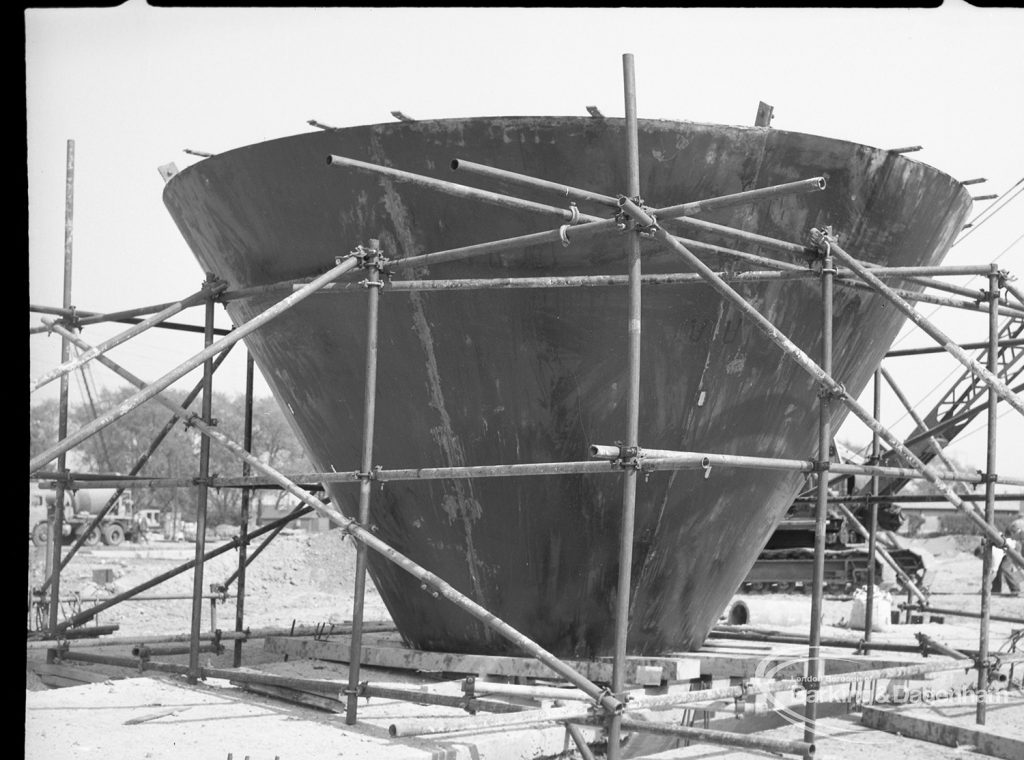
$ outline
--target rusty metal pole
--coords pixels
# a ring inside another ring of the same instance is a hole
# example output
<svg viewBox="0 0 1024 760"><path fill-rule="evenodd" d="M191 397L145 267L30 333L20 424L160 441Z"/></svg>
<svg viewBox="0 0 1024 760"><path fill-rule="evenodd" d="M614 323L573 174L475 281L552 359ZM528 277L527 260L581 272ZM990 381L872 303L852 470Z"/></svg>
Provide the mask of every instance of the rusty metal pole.
<svg viewBox="0 0 1024 760"><path fill-rule="evenodd" d="M61 549L63 538L63 522L65 491L64 480L57 482L53 515L49 522L49 538L46 562L47 575L53 577L49 613L49 631L56 631L59 622ZM75 142L69 139L66 145L65 229L63 288L63 308L70 309L72 304L73 224L75 153ZM69 384L67 375L62 375L59 387L58 441L66 437L68 426L68 404ZM71 342L62 336L61 347L61 362L66 363L70 357ZM66 476L66 457L63 452L57 462L57 470ZM54 653L51 649L47 654L47 662L54 662Z"/></svg>
<svg viewBox="0 0 1024 760"><path fill-rule="evenodd" d="M863 651L865 655L870 653L871 630L874 623L874 610L876 575L875 566L877 546L877 522L878 506L877 501L872 501L869 507L868 532L868 568L866 609L865 614L864 646ZM881 371L877 368L873 377L873 415L876 420L880 420L881 410ZM872 431L872 444L871 465L877 465L880 457L880 437L877 431ZM879 493L879 479L878 475L873 475L871 482L872 496L877 497Z"/></svg>
<svg viewBox="0 0 1024 760"><path fill-rule="evenodd" d="M988 685L989 628L992 584L992 542L986 538L983 545L981 599L981 617L979 629L978 678L976 713L976 724L986 724L986 692ZM988 390L987 431L986 484L985 521L994 526L996 463L997 398L995 389L990 385ZM999 325L995 310L991 309L989 315L989 336L988 371L994 375L998 373L999 339ZM996 265L992 263L989 278L989 291L988 296L990 305L997 302L1002 279Z"/></svg>
<svg viewBox="0 0 1024 760"><path fill-rule="evenodd" d="M819 387L819 420L817 501L815 520L815 535L809 651L807 680L804 741L812 744L815 740L818 690L824 669L820 658L821 626L823 600L827 510L831 438L831 389L823 382ZM822 320L822 369L828 376L832 375L833 333L833 279L836 272L830 250L827 246L821 258Z"/></svg>
<svg viewBox="0 0 1024 760"><path fill-rule="evenodd" d="M373 440L375 413L378 336L379 297L381 288L380 275L381 254L378 240L370 240L369 249L364 250L363 266L368 270L367 286L368 290L364 399L363 439L358 510L359 525L369 527L372 477ZM356 542L356 559L351 640L346 709L346 725L356 724L357 715L363 615L364 610L367 549L361 542Z"/></svg>
<svg viewBox="0 0 1024 760"><path fill-rule="evenodd" d="M208 483L210 456L210 440L208 436L203 436L200 443L200 456L197 499L195 567L194 573L189 670L188 682L194 684L199 680L199 650L202 619L202 606L206 523L208 500ZM202 419L207 424L212 424L212 356L207 358L203 364L203 398ZM207 349L213 343L214 297L212 291L205 307L205 327L204 344ZM212 274L207 274L207 282L212 283L214 278Z"/></svg>
<svg viewBox="0 0 1024 760"><path fill-rule="evenodd" d="M629 466L624 472L623 485L623 507L620 532L618 580L615 613L615 629L612 692L621 700L625 685L626 656L629 621L631 574L637 481L637 470ZM641 332L641 268L639 235L635 232L629 236L628 251L628 353L629 373L627 395L627 420L625 442L626 448L635 450L638 446ZM639 153L634 60L632 54L623 54L627 151L627 193L635 203L640 203ZM607 760L616 760L620 757L621 713L615 713L608 720Z"/></svg>
<svg viewBox="0 0 1024 760"><path fill-rule="evenodd" d="M243 487L241 497L241 505L239 538L240 542L238 558L235 631L240 633L244 630L245 572L247 564L249 515L252 488ZM254 363L252 353L247 353L246 368L245 412L244 421L243 446L247 452L252 452L253 416L253 395ZM243 640L239 638L234 641L233 666L237 668L241 665ZM243 478L250 476L250 464L243 460L242 469Z"/></svg>

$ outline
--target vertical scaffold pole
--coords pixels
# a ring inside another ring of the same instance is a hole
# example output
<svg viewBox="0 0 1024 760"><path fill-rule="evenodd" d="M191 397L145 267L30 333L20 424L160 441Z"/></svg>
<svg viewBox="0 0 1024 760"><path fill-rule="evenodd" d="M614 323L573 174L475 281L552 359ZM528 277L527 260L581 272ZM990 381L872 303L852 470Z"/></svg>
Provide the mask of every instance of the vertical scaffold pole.
<svg viewBox="0 0 1024 760"><path fill-rule="evenodd" d="M815 536L810 633L806 695L805 725L804 742L814 743L816 730L817 699L823 668L820 656L821 626L823 599L827 509L828 503L828 472L831 442L830 405L831 390L823 382L819 387L819 424L817 500L815 520ZM828 376L832 375L833 331L833 289L835 270L830 250L826 245L821 261L822 318L822 369Z"/></svg>
<svg viewBox="0 0 1024 760"><path fill-rule="evenodd" d="M241 495L238 566L237 575L235 631L240 633L244 628L244 610L247 556L248 552L248 526L252 488L243 487ZM247 452L252 453L254 363L251 353L247 353L246 368L245 413L244 419L243 446ZM233 666L237 668L241 665L243 640L239 638L234 641ZM243 459L242 472L243 477L248 477L251 473L251 468L248 462Z"/></svg>
<svg viewBox="0 0 1024 760"><path fill-rule="evenodd" d="M627 468L624 473L623 506L620 535L618 581L615 614L615 631L612 691L619 699L624 689L630 596L637 476L635 468ZM638 444L640 376L641 322L641 272L640 243L638 234L634 233L628 237L628 352L629 372L627 398L627 426L625 444L627 448L635 450ZM627 151L627 191L630 198L639 203L640 187L638 133L634 61L632 54L624 54L623 58ZM615 714L609 719L607 756L609 760L618 760L620 752L621 714Z"/></svg>
<svg viewBox="0 0 1024 760"><path fill-rule="evenodd" d="M51 633L56 631L59 622L61 549L63 538L63 520L65 493L65 481L62 477L56 484L54 509L49 521L49 538L46 562L46 575L52 578L48 628ZM69 139L66 145L66 179L63 294L62 304L64 309L70 309L72 304L73 217L75 155L75 142ZM68 428L69 384L67 375L61 375L59 393L58 441L66 437ZM61 364L70 360L71 342L62 336L61 345ZM66 475L66 457L63 453L58 459L57 468L62 475ZM47 654L47 662L53 662L56 653L50 649Z"/></svg>
<svg viewBox="0 0 1024 760"><path fill-rule="evenodd" d="M368 270L367 335L365 369L363 435L358 512L358 521L361 526L368 528L370 517L371 478L377 370L379 297L381 288L379 262L381 253L378 240L370 240L369 250L365 251L364 264ZM357 718L358 695L367 556L367 547L361 542L356 542L356 557L351 642L346 712L346 724L355 725Z"/></svg>
<svg viewBox="0 0 1024 760"><path fill-rule="evenodd" d="M869 654L872 628L874 624L874 610L876 575L875 567L877 542L877 524L878 504L874 498L869 505L868 538L868 564L867 593L864 629L864 654ZM881 369L876 369L873 376L873 415L876 420L880 420L881 412ZM873 431L872 435L871 464L878 466L880 458L880 437L877 431ZM871 491L872 497L878 497L880 491L879 476L873 475L871 481Z"/></svg>
<svg viewBox="0 0 1024 760"><path fill-rule="evenodd" d="M979 629L978 673L976 724L986 724L986 694L988 683L989 630L992 583L992 542L985 537L983 547L981 590L981 617ZM994 388L990 385L988 392L985 521L994 526L997 410L998 397ZM998 315L991 305L998 302L1001 276L993 263L989 278L989 334L988 371L996 376L998 372L999 336Z"/></svg>
<svg viewBox="0 0 1024 760"><path fill-rule="evenodd" d="M200 632L202 621L206 523L208 500L208 485L210 454L210 441L208 436L202 436L200 444L200 462L198 483L196 530L196 541L192 609L190 652L188 682L193 684L198 681L200 669L199 662ZM212 424L212 388L213 366L212 357L208 357L203 364L203 395L202 418L205 423ZM214 300L212 292L205 308L205 322L204 345L208 348L213 341ZM212 282L213 278L212 274L207 274L207 282Z"/></svg>

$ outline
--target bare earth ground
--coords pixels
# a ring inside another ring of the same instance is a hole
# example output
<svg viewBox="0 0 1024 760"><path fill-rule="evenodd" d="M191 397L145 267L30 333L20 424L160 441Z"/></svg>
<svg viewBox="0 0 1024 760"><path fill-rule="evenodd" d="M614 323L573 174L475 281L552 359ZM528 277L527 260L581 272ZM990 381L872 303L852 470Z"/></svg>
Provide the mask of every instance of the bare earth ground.
<svg viewBox="0 0 1024 760"><path fill-rule="evenodd" d="M319 533L283 532L247 567L244 624L251 628L300 626L351 620L355 549L341 531L333 530ZM105 598L129 589L194 558L195 543L154 540L146 544L125 543L116 547L99 546L81 549L61 576L61 595ZM116 635L150 635L187 633L191 625L191 599L162 601L126 601L101 612L97 623L120 625ZM238 553L233 549L205 563L202 586L207 593L211 584L224 582L237 568ZM191 569L138 596L175 595L191 597L195 574ZM232 584L227 600L217 604L217 627L225 630L234 630L237 584ZM372 583L368 581L364 615L366 620L390 620L389 616ZM43 579L45 551L30 546L29 586L37 586ZM114 581L98 586L93 580L93 570L113 569ZM203 630L211 630L210 603L206 601L203 612ZM217 548L223 541L206 542L207 551Z"/></svg>
<svg viewBox="0 0 1024 760"><path fill-rule="evenodd" d="M339 531L282 533L248 568L245 625L254 629L340 623L351 618L354 549ZM194 558L195 544L154 541L150 543L86 549L77 555L62 576L62 597L72 595L108 597ZM819 757L860 760L867 754L911 760L967 757L970 748L949 748L864 729L854 715L828 718L822 725L826 735L819 743ZM296 710L319 726L303 737L302 757L386 757L397 760L403 751L421 751L413 741L391 747L374 728L341 754L330 737L342 727L337 716L321 717L306 708L286 708L271 698L245 697L248 709L232 697L233 710L250 710L259 721L298 720ZM977 539L949 537L915 542L935 554L938 566L930 584L933 606L978 611L981 561L970 553ZM185 600L125 602L99 614L99 623L120 625L115 637L187 633L191 619L191 601ZM226 755L188 735L189 720L172 717L144 724L148 751L127 744L124 751L108 748L107 757L207 757L221 759ZM944 622L892 628L875 639L914 642L913 633L920 630L949 645L974 649L978 644L978 620L949 617ZM26 734L26 757L42 759L97 757L85 739L69 735L58 721L48 722L43 736ZM823 635L856 635L844 626L851 613L851 600L830 598L825 601ZM140 680L134 714L157 709L146 705L174 703L159 690L167 687L157 677ZM1019 702L990 710L989 725L1006 726L1024 737L1024 707ZM230 551L206 564L203 587L225 580L237 567L237 552ZM194 580L189 570L142 595L191 595ZM1024 617L1024 597L997 596L992 599L992 614ZM707 746L688 747L679 757L771 757ZM368 583L365 619L388 620L388 614L372 583ZM217 628L234 629L235 607L233 597L217 606ZM29 587L41 582L44 553L29 546ZM199 721L201 703L231 689L212 689L201 683L189 708ZM246 645L243 666L267 663L270 659L258 641ZM999 651L1015 626L993 621L991 628L991 648ZM54 691L45 710L57 709L60 693L84 689L113 690L109 682ZM242 757L246 737L223 735L219 740ZM798 726L784 726L766 734L791 739L801 738ZM230 667L230 645L223 656L203 655L203 663ZM96 585L92 572L112 568L115 579L107 585ZM45 686L27 669L26 690L45 690ZM769 626L782 631L806 634L807 625ZM203 604L203 630L211 629L209 601ZM175 748L170 756L155 750L164 743ZM113 731L123 724L124 712L111 724ZM768 597L781 603L803 597ZM276 755L268 748L252 760ZM278 752L283 760L297 755ZM41 659L38 649L29 658Z"/></svg>

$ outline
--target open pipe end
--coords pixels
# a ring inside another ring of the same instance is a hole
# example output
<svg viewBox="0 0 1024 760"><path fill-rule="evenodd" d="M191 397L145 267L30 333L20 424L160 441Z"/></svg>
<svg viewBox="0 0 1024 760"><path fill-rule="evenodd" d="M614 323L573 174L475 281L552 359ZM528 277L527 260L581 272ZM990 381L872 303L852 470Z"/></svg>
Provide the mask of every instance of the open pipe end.
<svg viewBox="0 0 1024 760"><path fill-rule="evenodd" d="M396 724L391 724L388 728L389 736L393 738L398 736L398 730Z"/></svg>
<svg viewBox="0 0 1024 760"><path fill-rule="evenodd" d="M706 470L711 466L711 462L710 457L704 456L701 460L700 467Z"/></svg>
<svg viewBox="0 0 1024 760"><path fill-rule="evenodd" d="M805 760L812 760L816 753L816 748L815 744L811 743L806 748L804 756Z"/></svg>
<svg viewBox="0 0 1024 760"><path fill-rule="evenodd" d="M460 165L459 159L456 158L451 160L450 165L451 170L456 171L459 167L459 163Z"/></svg>
<svg viewBox="0 0 1024 760"><path fill-rule="evenodd" d="M815 183L816 187L820 190L824 190L826 188L827 182L824 177L815 178Z"/></svg>
<svg viewBox="0 0 1024 760"><path fill-rule="evenodd" d="M341 160L338 156L332 155L328 155L325 162L329 165L339 165L343 162Z"/></svg>

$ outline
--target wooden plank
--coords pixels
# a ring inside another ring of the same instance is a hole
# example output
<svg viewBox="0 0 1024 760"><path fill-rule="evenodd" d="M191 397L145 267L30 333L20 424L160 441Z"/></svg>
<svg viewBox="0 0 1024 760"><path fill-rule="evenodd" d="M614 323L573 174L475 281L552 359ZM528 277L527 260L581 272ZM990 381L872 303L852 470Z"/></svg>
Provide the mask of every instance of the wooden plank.
<svg viewBox="0 0 1024 760"><path fill-rule="evenodd" d="M424 671L458 673L470 675L490 675L510 677L532 677L550 679L561 679L559 675L542 663L531 658L475 655L433 652L382 646L363 646L360 663L365 666ZM348 663L350 654L350 637L340 636L322 642L312 639L274 636L265 638L264 649L269 652L296 657ZM583 661L566 663L592 681L611 681L611 663Z"/></svg>
<svg viewBox="0 0 1024 760"><path fill-rule="evenodd" d="M796 653L789 655L752 654L725 652L697 651L691 656L697 661L702 676L748 678L763 676L766 671L776 678L801 677L804 673L804 655ZM826 674L851 672L901 666L905 666L907 662L884 657L858 655L851 651L826 652Z"/></svg>
<svg viewBox="0 0 1024 760"><path fill-rule="evenodd" d="M510 677L529 677L549 679L561 677L545 665L531 658L427 652L394 646L380 646L364 644L360 661L365 666ZM700 677L700 661L689 656L657 657L627 657L626 681L631 684L651 684L656 680L660 682L675 682ZM349 662L351 641L349 636L336 636L324 641L301 637L274 636L265 638L264 646L267 651L292 657L326 660L345 663ZM570 666L592 681L607 682L611 680L612 664L607 657L598 661L566 661ZM650 668L660 668L660 677L651 672Z"/></svg>
<svg viewBox="0 0 1024 760"><path fill-rule="evenodd" d="M883 708L872 706L863 706L861 721L866 726L911 738L952 747L971 745L978 752L1007 760L1018 760L1024 756L1024 737L1016 736L990 726L964 726L942 721L947 719L936 719L926 714L902 711L898 708Z"/></svg>
<svg viewBox="0 0 1024 760"><path fill-rule="evenodd" d="M53 688L60 688L82 686L83 682L49 674L43 674L39 676L40 680L47 686Z"/></svg>
<svg viewBox="0 0 1024 760"><path fill-rule="evenodd" d="M106 674L100 674L84 668L62 664L38 662L39 663L29 663L28 667L41 677L46 676L52 676L75 682L71 685L80 685L84 683L99 683L116 678Z"/></svg>

